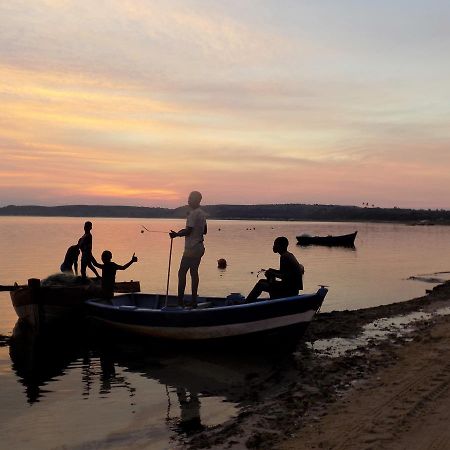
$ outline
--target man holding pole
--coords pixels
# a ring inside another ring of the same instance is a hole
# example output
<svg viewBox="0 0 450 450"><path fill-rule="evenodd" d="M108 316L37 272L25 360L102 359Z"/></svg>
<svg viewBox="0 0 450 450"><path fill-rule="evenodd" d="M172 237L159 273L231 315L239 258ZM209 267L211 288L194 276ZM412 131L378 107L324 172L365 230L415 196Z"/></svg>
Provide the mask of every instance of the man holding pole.
<svg viewBox="0 0 450 450"><path fill-rule="evenodd" d="M180 306L184 306L183 300L185 291L187 270L189 270L191 275L192 302L189 306L196 307L198 293L199 277L198 269L205 250L203 237L207 232L206 215L200 208L200 204L202 197L201 192L194 191L189 194L188 203L190 209L188 214L185 228L177 232L171 231L169 235L171 239L178 237L185 237L185 247L178 273L178 301Z"/></svg>

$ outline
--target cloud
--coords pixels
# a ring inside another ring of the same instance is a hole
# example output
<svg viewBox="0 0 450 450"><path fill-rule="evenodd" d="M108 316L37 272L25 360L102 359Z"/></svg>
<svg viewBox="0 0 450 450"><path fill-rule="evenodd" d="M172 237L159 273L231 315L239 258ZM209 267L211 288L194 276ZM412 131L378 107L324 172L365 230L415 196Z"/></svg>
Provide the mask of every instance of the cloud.
<svg viewBox="0 0 450 450"><path fill-rule="evenodd" d="M211 200L225 202L294 201L355 202L374 193L387 205L393 192L405 203L428 197L431 204L449 204L443 192L450 184L446 171L449 161L448 103L450 66L446 46L448 7L439 1L426 7L417 2L395 4L382 1L370 5L352 1L316 3L255 1L206 2L193 0L160 2L132 0L98 2L43 0L31 2L19 0L0 4L3 21L0 30L0 152L3 174L2 195L53 202L74 199L174 204L198 183Z"/></svg>

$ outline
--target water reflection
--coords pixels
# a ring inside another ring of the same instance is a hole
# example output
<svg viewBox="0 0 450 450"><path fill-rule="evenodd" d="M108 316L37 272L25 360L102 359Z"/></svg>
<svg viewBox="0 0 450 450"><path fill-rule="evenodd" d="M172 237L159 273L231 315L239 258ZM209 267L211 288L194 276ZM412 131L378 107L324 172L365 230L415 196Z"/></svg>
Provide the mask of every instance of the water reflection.
<svg viewBox="0 0 450 450"><path fill-rule="evenodd" d="M83 348L79 345L76 345L74 339L55 339L55 336L44 334L37 334L35 330L22 321L18 321L15 326L10 341L10 355L12 362L12 368L16 373L20 381L25 387L25 392L28 403L32 404L39 401L47 393L46 387L49 383L64 375L65 371L71 362L79 358Z"/></svg>
<svg viewBox="0 0 450 450"><path fill-rule="evenodd" d="M47 401L50 406L55 395L64 406L64 415L70 423L72 406L77 405L80 398L86 400L85 414L96 421L98 412L107 405L116 410L116 424L104 420L98 425L104 428L102 439L86 430L83 445L106 446L113 432L115 439L127 445L140 440L154 442L154 435L166 436L165 442L174 439L182 441L198 432L223 423L238 414L241 402L252 389L252 384L270 378L289 357L289 353L283 352L265 354L261 352L255 354L202 350L193 351L161 348L142 342L130 341L83 333L78 330L65 330L56 334L38 335L17 322L10 344L10 354L13 369L19 381L25 388L26 402L38 405ZM66 396L63 380L67 377L71 386L77 385L74 376L79 380L80 390L73 389L70 395ZM37 414L45 414L46 407L35 410ZM116 425L122 423L122 429Z"/></svg>

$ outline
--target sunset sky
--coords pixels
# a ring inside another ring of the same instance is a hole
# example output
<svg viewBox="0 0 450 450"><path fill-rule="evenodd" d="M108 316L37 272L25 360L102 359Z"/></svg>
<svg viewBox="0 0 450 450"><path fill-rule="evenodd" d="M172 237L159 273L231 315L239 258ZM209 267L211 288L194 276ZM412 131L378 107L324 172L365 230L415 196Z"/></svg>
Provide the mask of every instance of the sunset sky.
<svg viewBox="0 0 450 450"><path fill-rule="evenodd" d="M206 204L229 203L322 203L430 208L450 208L450 1L386 0L276 0L179 1L119 0L4 0L0 2L0 205L112 204L173 207L185 203L189 190L201 190Z"/></svg>

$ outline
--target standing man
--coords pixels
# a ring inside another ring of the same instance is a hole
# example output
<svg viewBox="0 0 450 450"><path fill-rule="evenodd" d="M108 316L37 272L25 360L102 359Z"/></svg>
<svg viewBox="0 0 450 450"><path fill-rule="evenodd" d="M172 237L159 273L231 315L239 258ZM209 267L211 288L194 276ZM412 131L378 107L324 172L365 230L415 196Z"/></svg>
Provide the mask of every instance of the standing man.
<svg viewBox="0 0 450 450"><path fill-rule="evenodd" d="M190 208L187 218L186 227L178 232L172 231L169 234L171 239L178 237L185 237L185 247L178 273L178 301L180 306L184 305L183 301L186 284L186 274L189 269L191 277L192 299L192 303L190 306L195 307L197 302L199 279L198 269L203 255L205 251L203 235L207 234L206 216L204 212L200 209L200 205L202 197L201 193L197 191L192 191L188 198L188 204Z"/></svg>
<svg viewBox="0 0 450 450"><path fill-rule="evenodd" d="M86 272L86 268L89 267L93 271L97 278L101 278L99 274L95 268L92 262L97 262L92 254L92 236L91 232L92 226L92 222L88 221L84 223L84 228L85 234L78 240L78 245L81 251L81 272L82 280L87 280Z"/></svg>

